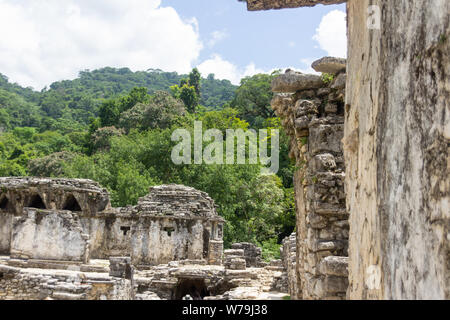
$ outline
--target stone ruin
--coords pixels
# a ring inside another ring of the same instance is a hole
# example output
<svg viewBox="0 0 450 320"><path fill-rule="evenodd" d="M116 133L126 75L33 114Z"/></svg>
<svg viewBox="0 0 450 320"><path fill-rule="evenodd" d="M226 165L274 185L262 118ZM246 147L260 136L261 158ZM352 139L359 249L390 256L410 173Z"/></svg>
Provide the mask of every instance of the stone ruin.
<svg viewBox="0 0 450 320"><path fill-rule="evenodd" d="M345 170L343 154L342 140L344 132L344 103L345 99L346 65L345 59L326 57L313 63L312 67L317 71L332 75L328 81L317 75L305 74L289 70L273 80L272 89L275 94L272 102L272 106L291 139L290 157L295 159L297 170L294 177L297 218L297 259L296 264L297 284L291 285L292 289L291 296L295 298L310 299L345 299L348 284L346 268L341 268L341 264L348 264L348 214L346 210L344 186Z"/></svg>
<svg viewBox="0 0 450 320"><path fill-rule="evenodd" d="M77 179L22 178L0 178L0 299L68 299L72 300L147 299L180 299L188 295L195 299L234 299L279 298L287 295L287 287L282 280L286 278L283 267L262 269L261 249L249 243L234 244L241 247L240 266L223 265L223 229L224 219L217 214L214 202L206 193L181 185L167 185L151 187L148 195L139 199L137 205L114 209L110 204L108 192L93 181Z"/></svg>
<svg viewBox="0 0 450 320"><path fill-rule="evenodd" d="M325 84L319 77L290 71L274 80L272 86L275 96L272 105L291 138L291 155L299 168L294 177L297 218L297 233L284 241L283 255L289 277L289 292L294 299L450 299L450 263L449 168L448 156L450 135L449 102L450 2L445 0L428 1L422 0L246 0L249 11L263 10L346 3L348 47L347 61L328 57L313 63L315 71L336 75L331 83Z"/></svg>

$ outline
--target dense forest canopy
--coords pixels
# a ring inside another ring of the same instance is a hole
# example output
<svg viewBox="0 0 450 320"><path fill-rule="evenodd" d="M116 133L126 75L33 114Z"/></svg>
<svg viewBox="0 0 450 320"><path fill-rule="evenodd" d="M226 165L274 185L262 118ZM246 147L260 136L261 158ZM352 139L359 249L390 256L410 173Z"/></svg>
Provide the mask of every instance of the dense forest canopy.
<svg viewBox="0 0 450 320"><path fill-rule="evenodd" d="M188 75L152 70L133 72L126 68L117 69L109 67L93 71L82 71L77 79L56 82L39 92L9 82L7 77L0 74L0 176L25 176L87 178L95 180L109 190L113 206L136 204L138 198L147 194L150 186L169 183L185 184L207 192L216 202L219 212L226 220L225 245L240 241L247 241L262 245L265 258L278 257L281 239L291 233L295 226L292 179L294 166L288 157L289 140L269 105L271 98L270 83L274 75L260 74L242 79L240 86L234 86L227 80L216 80L212 74L205 78L195 69ZM175 165L171 159L171 151L176 144L171 139L172 132L179 127L193 132L194 121L202 121L204 129L216 128L223 132L227 129L280 129L280 168L277 175L261 175L261 164L225 165Z"/></svg>

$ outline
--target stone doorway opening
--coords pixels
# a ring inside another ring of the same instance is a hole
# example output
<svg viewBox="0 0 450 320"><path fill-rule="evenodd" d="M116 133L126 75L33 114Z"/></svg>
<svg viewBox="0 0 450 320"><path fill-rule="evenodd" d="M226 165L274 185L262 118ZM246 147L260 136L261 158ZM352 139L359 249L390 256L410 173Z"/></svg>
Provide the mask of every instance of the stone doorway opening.
<svg viewBox="0 0 450 320"><path fill-rule="evenodd" d="M66 200L64 205L63 210L68 210L74 212L81 212L82 210L78 202L73 195L69 195Z"/></svg>
<svg viewBox="0 0 450 320"><path fill-rule="evenodd" d="M9 201L7 197L6 196L4 197L0 200L0 209L4 210L8 210L9 208Z"/></svg>
<svg viewBox="0 0 450 320"><path fill-rule="evenodd" d="M39 194L34 194L30 199L30 200L27 207L41 209L46 209L46 207L42 199Z"/></svg>
<svg viewBox="0 0 450 320"><path fill-rule="evenodd" d="M182 300L185 296L189 295L193 300L203 300L203 298L210 295L210 294L205 284L205 281L201 279L180 279L175 289L173 300Z"/></svg>

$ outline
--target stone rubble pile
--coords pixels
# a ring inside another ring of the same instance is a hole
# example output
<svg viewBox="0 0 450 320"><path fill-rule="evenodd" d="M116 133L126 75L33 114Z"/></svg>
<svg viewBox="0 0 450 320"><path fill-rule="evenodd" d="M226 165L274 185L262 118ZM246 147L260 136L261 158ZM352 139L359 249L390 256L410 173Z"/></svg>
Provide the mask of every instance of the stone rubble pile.
<svg viewBox="0 0 450 320"><path fill-rule="evenodd" d="M224 264L225 268L233 270L245 270L246 268L246 261L243 249L229 249L224 251Z"/></svg>
<svg viewBox="0 0 450 320"><path fill-rule="evenodd" d="M232 244L232 249L240 249L244 250L244 257L246 262L246 266L249 267L261 267L262 265L262 249L254 244L246 242L241 242L243 243L236 243Z"/></svg>

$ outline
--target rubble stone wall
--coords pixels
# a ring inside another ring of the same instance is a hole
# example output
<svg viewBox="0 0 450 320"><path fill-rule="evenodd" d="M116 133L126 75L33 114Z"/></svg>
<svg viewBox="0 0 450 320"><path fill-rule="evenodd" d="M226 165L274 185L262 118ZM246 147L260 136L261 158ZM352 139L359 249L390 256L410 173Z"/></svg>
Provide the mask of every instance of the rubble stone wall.
<svg viewBox="0 0 450 320"><path fill-rule="evenodd" d="M344 96L346 76L345 71L345 60L328 57L312 64L316 70L332 74L328 79L315 75L308 75L289 71L273 80L272 89L276 94L272 102L272 107L280 118L286 131L291 138L290 156L296 160L297 171L295 175L294 182L297 217L297 261L296 266L297 284L289 287L299 289L298 295L293 294L292 298L303 299L345 299L348 284L347 273L338 266L342 261L346 262L348 251L348 215L346 210L344 188L345 170L341 140L343 136L344 124Z"/></svg>
<svg viewBox="0 0 450 320"><path fill-rule="evenodd" d="M24 269L2 265L0 263L0 300L103 300L130 300L132 296L132 291L131 281L126 279L111 277L107 274L95 273L85 273L69 271L53 270Z"/></svg>
<svg viewBox="0 0 450 320"><path fill-rule="evenodd" d="M246 261L246 266L249 267L260 267L262 262L262 249L259 247L251 243L245 242L241 242L243 243L236 243L232 244L232 249L240 249L244 250L244 257Z"/></svg>
<svg viewBox="0 0 450 320"><path fill-rule="evenodd" d="M281 252L282 262L283 266L286 271L288 279L288 291L290 295L291 299L296 300L301 299L301 288L298 287L297 264L297 240L296 233L292 233L290 236L284 239Z"/></svg>

